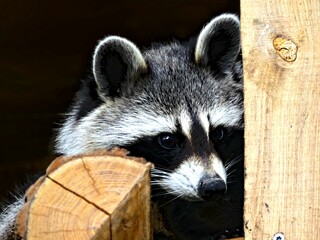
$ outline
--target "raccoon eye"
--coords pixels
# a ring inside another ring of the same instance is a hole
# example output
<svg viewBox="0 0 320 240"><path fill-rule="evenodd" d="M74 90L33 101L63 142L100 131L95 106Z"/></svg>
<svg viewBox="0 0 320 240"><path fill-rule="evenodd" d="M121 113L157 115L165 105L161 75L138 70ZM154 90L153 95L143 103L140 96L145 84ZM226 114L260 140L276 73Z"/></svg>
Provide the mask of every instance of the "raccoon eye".
<svg viewBox="0 0 320 240"><path fill-rule="evenodd" d="M165 149L173 149L178 148L181 142L181 138L178 136L174 134L170 133L163 133L158 136L158 142L161 147Z"/></svg>
<svg viewBox="0 0 320 240"><path fill-rule="evenodd" d="M225 128L221 126L217 127L215 129L211 130L210 135L210 140L214 143L219 143L223 142L228 135L228 130Z"/></svg>

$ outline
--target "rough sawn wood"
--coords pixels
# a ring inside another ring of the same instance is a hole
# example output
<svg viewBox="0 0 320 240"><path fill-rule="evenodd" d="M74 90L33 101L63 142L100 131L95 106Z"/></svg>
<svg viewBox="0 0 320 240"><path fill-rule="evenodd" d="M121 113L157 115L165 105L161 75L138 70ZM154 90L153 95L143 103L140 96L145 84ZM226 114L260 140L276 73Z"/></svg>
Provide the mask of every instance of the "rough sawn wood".
<svg viewBox="0 0 320 240"><path fill-rule="evenodd" d="M245 239L269 240L273 239L280 240L320 239L320 89L320 0L298 0L268 1L262 0L242 0L241 7L242 48L244 64L245 106L245 167L246 171L245 188Z"/></svg>
<svg viewBox="0 0 320 240"><path fill-rule="evenodd" d="M42 177L27 193L27 203L17 220L19 234L25 239L31 240L36 239L56 240L63 239L90 239L103 240L150 239L150 182L149 171L152 165L141 159L126 157L124 152L117 150L112 152L69 158L58 158L48 168L46 176Z"/></svg>

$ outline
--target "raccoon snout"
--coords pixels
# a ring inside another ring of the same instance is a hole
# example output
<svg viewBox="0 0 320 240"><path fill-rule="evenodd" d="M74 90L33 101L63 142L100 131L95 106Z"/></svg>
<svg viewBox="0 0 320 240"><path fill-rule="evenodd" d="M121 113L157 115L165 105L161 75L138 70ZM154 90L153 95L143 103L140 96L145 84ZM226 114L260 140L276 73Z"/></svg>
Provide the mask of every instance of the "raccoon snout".
<svg viewBox="0 0 320 240"><path fill-rule="evenodd" d="M210 200L214 199L214 196L219 193L220 194L225 194L226 190L226 185L224 181L218 176L213 176L215 177L209 176L205 176L201 178L198 185L198 193L200 197L204 200Z"/></svg>

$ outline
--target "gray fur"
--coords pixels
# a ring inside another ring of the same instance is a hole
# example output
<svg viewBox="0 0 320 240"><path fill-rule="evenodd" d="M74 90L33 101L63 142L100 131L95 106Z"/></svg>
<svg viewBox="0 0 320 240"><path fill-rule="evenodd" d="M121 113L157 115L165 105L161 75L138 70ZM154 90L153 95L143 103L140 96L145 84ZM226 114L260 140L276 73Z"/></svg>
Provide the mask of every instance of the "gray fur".
<svg viewBox="0 0 320 240"><path fill-rule="evenodd" d="M154 45L150 48L142 51L134 44L128 40L117 36L109 36L101 41L94 52L92 74L84 83L63 125L60 129L56 141L56 153L67 155L75 155L99 149L109 149L113 147L124 147L129 149L133 155L139 155L138 146L143 138L149 144L163 133L178 134L183 136L184 146L174 158L159 156L160 162L155 162L156 168L152 173L152 184L159 186L168 194L175 196L178 200L172 201L163 208L168 220L169 227L177 237L171 239L195 239L183 222L178 220L187 218L178 216L175 209L182 204L176 202L182 201L201 202L191 207L187 222L195 220L206 205L209 210L212 206L205 201L199 190L204 178L218 179L228 186L232 169L239 161L224 162L209 140L212 129L222 127L243 130L242 64L239 59L240 47L239 19L231 14L224 14L214 19L206 25L197 38L186 43L174 42ZM217 219L208 216L209 224L200 218L201 227L194 225L195 230L189 229L199 239L206 239L221 228ZM164 170L160 161L167 161L173 163ZM10 216L15 215L21 204L17 207L13 207ZM6 219L7 209L0 218L0 223ZM140 155L151 161L147 153ZM229 227L234 227L241 223L236 222ZM241 190L241 180L237 188ZM12 217L8 226L12 226ZM241 208L241 201L237 206Z"/></svg>
<svg viewBox="0 0 320 240"><path fill-rule="evenodd" d="M127 52L130 58L125 60L130 60L129 68L134 70L135 75L126 76L121 85L121 89L116 89L121 98L114 98L113 94L108 94L110 90L104 88L103 97L103 103L97 109L93 109L90 114L79 120L77 118L77 114L80 108L81 102L77 102L67 117L65 124L60 130L57 140L57 152L62 154L73 155L94 150L98 148L108 148L130 144L141 137L164 132L171 132L175 130L173 125L182 111L187 109L186 100L197 109L203 109L213 116L214 124L230 125L242 128L242 95L238 92L242 90L242 84L234 81L236 72L241 72L236 61L240 49L239 30L239 22L235 16L229 14L218 17L222 21L228 23L228 31L232 27L236 32L237 38L235 50L227 54L232 56L232 68L229 60L223 69L229 68L222 79L217 80L209 66L201 68L194 61L205 62L209 60L199 60L207 57L197 52L193 53L188 45L175 42L165 45L158 45L141 53L134 44L123 38L111 36L100 42L116 42L112 48L117 49L120 53ZM136 75L138 68L145 69L145 61L150 69L150 75L141 77ZM199 46L205 48L209 41L208 36L199 35L207 40L197 39L197 49L200 53ZM99 77L103 74L94 72L95 80L98 84L100 92L103 79ZM96 49L93 62L95 67L101 47L100 43ZM225 119L214 120L214 117L220 109ZM207 26L214 27L218 24L215 18ZM212 98L211 93L220 94ZM75 142L74 139L83 139ZM205 27L203 31L208 31ZM144 59L140 59L142 54Z"/></svg>
<svg viewBox="0 0 320 240"><path fill-rule="evenodd" d="M95 79L98 86L99 93L102 98L108 97L120 92L120 86L115 93L112 92L112 88L117 87L121 82L126 80L125 79L133 81L137 76L148 69L142 55L138 48L131 42L123 38L115 36L111 36L104 39L99 43L95 50L93 57L93 74ZM123 61L127 67L127 69L120 69L121 62L117 62L120 60ZM127 89L130 89L129 84L131 82L127 82ZM103 61L106 59L108 61Z"/></svg>
<svg viewBox="0 0 320 240"><path fill-rule="evenodd" d="M17 215L21 210L24 204L24 197L19 196L21 197L17 197L16 201L13 203L4 208L0 215L0 239L3 240L10 240L15 233L15 220Z"/></svg>
<svg viewBox="0 0 320 240"><path fill-rule="evenodd" d="M237 57L240 51L240 45L238 44L240 41L240 31L234 31L235 28L238 28L239 24L239 20L236 16L228 14L223 14L213 19L209 24L207 24L201 32L198 38L195 51L195 59L197 63L206 66L213 63L217 64L221 71L227 74L233 67L237 59ZM228 35L231 46L226 47L226 43L225 39L219 36L222 29L224 35ZM212 37L217 39L213 42L216 44L211 45ZM221 55L219 54L224 54L220 59L215 57Z"/></svg>

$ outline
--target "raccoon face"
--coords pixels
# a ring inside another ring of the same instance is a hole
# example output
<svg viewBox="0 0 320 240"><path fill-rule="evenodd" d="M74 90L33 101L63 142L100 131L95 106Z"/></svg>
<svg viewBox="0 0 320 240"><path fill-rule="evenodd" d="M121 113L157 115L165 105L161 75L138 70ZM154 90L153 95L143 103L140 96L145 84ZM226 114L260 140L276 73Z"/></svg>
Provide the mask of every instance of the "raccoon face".
<svg viewBox="0 0 320 240"><path fill-rule="evenodd" d="M225 154L235 134L243 129L243 103L241 62L239 61L240 45L239 20L234 15L226 14L215 18L205 26L197 38L187 43L175 42L163 45L158 44L142 52L131 42L121 37L107 37L97 45L93 59L93 77L86 80L78 94L72 110L60 131L57 140L57 151L62 154L73 155L103 148L123 147L129 150L131 155L143 157L155 164L155 168L152 172L153 184L160 186L166 192L190 201L210 200L216 192L225 192L227 188L229 170L237 161L230 161L230 155Z"/></svg>

